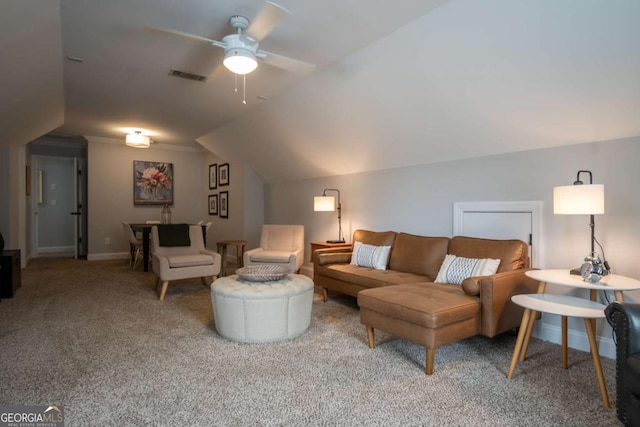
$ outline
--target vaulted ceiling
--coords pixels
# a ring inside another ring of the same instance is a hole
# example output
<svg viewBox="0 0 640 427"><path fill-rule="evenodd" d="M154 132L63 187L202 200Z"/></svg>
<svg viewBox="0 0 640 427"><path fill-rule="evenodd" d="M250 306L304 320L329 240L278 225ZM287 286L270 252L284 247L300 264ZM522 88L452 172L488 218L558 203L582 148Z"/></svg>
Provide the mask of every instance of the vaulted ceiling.
<svg viewBox="0 0 640 427"><path fill-rule="evenodd" d="M40 0L1 1L0 49L4 79L1 90L0 139L3 143L34 137L34 129L60 134L123 138L124 128L147 128L157 143L205 147L224 158L243 160L268 182L357 172L640 135L640 2L634 0L606 2L599 0L397 0L329 0L313 2L277 1L293 13L259 44L263 49L318 65L310 76L301 76L262 63L246 80L247 106L234 90L234 75L220 67L224 50L204 43L144 30L148 26L165 27L218 40L234 31L227 23L230 15L256 16L263 0L222 1L218 0L60 0L58 8L42 8ZM171 69L209 76L206 83L167 76Z"/></svg>

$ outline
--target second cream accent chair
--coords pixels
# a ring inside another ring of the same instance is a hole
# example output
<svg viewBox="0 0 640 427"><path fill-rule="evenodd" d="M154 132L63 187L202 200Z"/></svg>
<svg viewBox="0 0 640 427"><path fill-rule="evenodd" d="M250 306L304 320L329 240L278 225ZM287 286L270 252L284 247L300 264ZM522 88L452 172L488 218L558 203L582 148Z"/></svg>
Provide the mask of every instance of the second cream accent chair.
<svg viewBox="0 0 640 427"><path fill-rule="evenodd" d="M264 264L274 264L287 266L294 273L298 272L304 260L304 227L301 225L284 225L264 224L261 230L260 247L245 252L243 258L244 266Z"/></svg>
<svg viewBox="0 0 640 427"><path fill-rule="evenodd" d="M167 290L169 281L200 277L203 285L209 287L220 272L221 266L221 256L217 253L206 249L203 240L202 227L195 225L178 224L176 225L160 225L152 227L152 251L153 261L152 265L154 273L158 276L157 288L161 283L162 287L159 292L159 300L163 300ZM186 235L188 231L188 239L179 233L179 241L167 242L167 238L161 239L159 235L159 227L164 227L176 236L176 230L183 230ZM162 246L166 241L169 246Z"/></svg>

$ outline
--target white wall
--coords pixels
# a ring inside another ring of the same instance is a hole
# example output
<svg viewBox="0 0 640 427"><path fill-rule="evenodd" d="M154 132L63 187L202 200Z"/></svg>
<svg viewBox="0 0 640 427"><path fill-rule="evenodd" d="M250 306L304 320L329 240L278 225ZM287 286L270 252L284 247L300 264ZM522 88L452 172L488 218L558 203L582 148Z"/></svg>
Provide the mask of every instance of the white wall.
<svg viewBox="0 0 640 427"><path fill-rule="evenodd" d="M133 223L154 219L161 220L162 205L144 206L133 204L133 160L173 163L174 176L174 203L170 208L172 212L172 223L193 223L208 218L207 192L208 184L208 165L205 154L198 150L190 150L167 146L153 146L148 149L136 149L125 146L121 140L88 137L88 204L89 228L88 260L116 258L123 256L128 251L128 242L122 228L121 221ZM111 244L105 244L105 238L111 238Z"/></svg>
<svg viewBox="0 0 640 427"><path fill-rule="evenodd" d="M210 248L216 249L216 241L225 240L248 240L246 249L257 246L259 239L259 229L263 222L264 217L263 188L262 180L249 168L243 162L221 158L208 151L205 156L205 166L208 175L209 166L216 163L218 168L225 163L229 163L229 185L222 187L218 181L217 189L209 189L207 182L205 186L206 198L210 195L219 195L224 191L228 192L229 214L228 218L223 218L218 215L207 215L205 221L211 221L212 225L207 234L207 241ZM231 249L229 257L236 257L235 253Z"/></svg>
<svg viewBox="0 0 640 427"><path fill-rule="evenodd" d="M543 235L544 257L541 261L542 268L569 268L578 266L590 249L589 216L553 215L552 190L554 186L572 184L579 169L593 171L594 183L605 184L606 213L596 217L596 235L605 248L606 255L615 273L640 279L640 264L636 260L640 238L640 195L634 188L640 180L640 170L637 166L640 155L640 137L615 141L592 143L509 154L302 181L276 183L265 186L265 221L277 223L297 222L305 225L305 241L320 241L337 238L337 213L313 212L313 196L321 194L323 188L339 188L342 196L344 234L349 242L354 229L362 228L376 230L393 230L432 236L451 236L453 231L453 202L458 201L510 201L539 200L543 202ZM548 339L559 341L559 318L546 315L543 326L538 332ZM609 328L598 321L602 354L613 356ZM582 321L569 323L573 334L584 337ZM626 294L627 300L640 301L640 291ZM574 292L567 289L549 286L551 292ZM589 343L578 340L578 346Z"/></svg>

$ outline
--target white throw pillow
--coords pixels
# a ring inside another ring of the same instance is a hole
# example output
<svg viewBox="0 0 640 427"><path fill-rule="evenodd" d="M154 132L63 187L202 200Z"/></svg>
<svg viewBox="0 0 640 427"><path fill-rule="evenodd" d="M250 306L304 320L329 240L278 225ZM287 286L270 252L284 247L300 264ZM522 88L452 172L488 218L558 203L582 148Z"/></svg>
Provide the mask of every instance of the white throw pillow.
<svg viewBox="0 0 640 427"><path fill-rule="evenodd" d="M486 276L495 274L500 263L500 259L478 259L459 257L447 253L436 278L434 282L439 283L461 284L466 278L478 276Z"/></svg>
<svg viewBox="0 0 640 427"><path fill-rule="evenodd" d="M391 248L391 246L377 246L365 244L357 241L354 244L351 261L350 265L373 268L379 270L386 270Z"/></svg>

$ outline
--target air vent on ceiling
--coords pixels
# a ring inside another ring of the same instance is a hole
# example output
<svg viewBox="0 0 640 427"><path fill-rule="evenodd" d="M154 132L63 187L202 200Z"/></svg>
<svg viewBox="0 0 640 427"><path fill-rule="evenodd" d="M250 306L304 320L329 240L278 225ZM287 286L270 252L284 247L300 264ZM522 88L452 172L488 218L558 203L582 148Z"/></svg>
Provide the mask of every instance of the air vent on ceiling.
<svg viewBox="0 0 640 427"><path fill-rule="evenodd" d="M203 76L186 72L173 69L172 68L168 74L168 75L196 81L206 82L207 78L206 76Z"/></svg>

